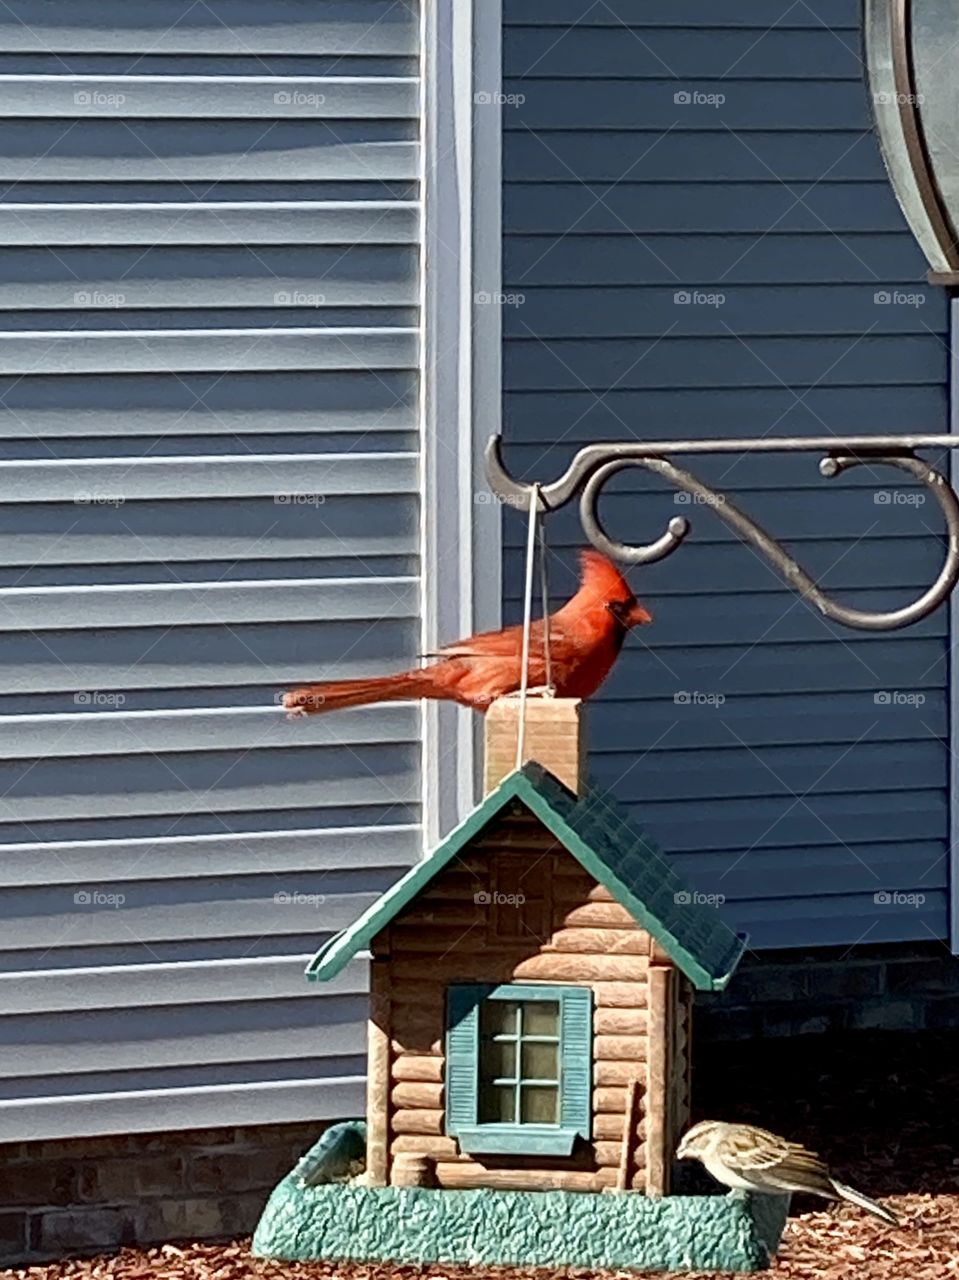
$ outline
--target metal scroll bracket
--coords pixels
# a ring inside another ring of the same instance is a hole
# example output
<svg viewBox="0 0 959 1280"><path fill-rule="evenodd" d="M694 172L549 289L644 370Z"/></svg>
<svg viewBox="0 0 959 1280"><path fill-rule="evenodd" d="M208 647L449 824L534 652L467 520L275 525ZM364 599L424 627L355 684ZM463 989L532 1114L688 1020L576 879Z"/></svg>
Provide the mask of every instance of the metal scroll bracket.
<svg viewBox="0 0 959 1280"><path fill-rule="evenodd" d="M504 465L501 436L492 436L485 451L489 486L501 501L526 512L535 501L543 514L559 509L579 497L581 527L592 545L611 558L630 565L649 564L664 559L679 548L691 530L686 517L673 517L662 535L648 544L632 545L615 540L606 531L597 512L602 489L612 476L629 467L639 467L654 473L703 504L773 566L787 584L828 619L859 630L889 631L906 627L924 619L946 599L959 581L959 500L947 477L914 453L917 449L949 450L959 447L959 435L905 435L901 436L757 438L594 444L580 449L563 475L550 484L527 484L514 480ZM946 553L940 572L931 586L910 604L887 612L872 612L849 607L830 598L781 544L725 496L670 460L669 455L774 453L812 452L822 454L818 470L828 479L859 465L894 467L916 478L931 494L944 514L946 525Z"/></svg>

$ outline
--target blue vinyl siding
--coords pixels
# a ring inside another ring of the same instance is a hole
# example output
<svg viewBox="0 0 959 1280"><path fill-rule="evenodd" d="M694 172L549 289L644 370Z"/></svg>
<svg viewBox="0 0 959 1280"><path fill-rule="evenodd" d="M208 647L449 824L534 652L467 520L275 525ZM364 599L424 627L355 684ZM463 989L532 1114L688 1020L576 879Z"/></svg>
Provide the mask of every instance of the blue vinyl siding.
<svg viewBox="0 0 959 1280"><path fill-rule="evenodd" d="M518 303L504 308L504 432L511 469L534 479L554 478L577 447L597 440L948 429L947 313L944 292L925 284L925 264L897 208L871 128L861 57L857 2L753 0L732 6L685 0L666 6L504 0L504 92L522 100L504 108L504 292ZM875 636L834 628L810 612L705 509L680 505L659 483L636 469L610 483L601 511L612 533L639 542L658 535L673 514L691 518L694 535L671 559L630 575L656 624L630 644L591 713L592 772L630 807L700 890L725 895L729 922L750 932L754 948L946 937L948 814L947 610L906 632ZM875 502L875 492L910 495L893 473L860 471L824 482L812 457L693 460L690 468L734 497L842 598L867 607L891 606L920 594L943 556L941 523L927 507ZM549 520L554 595L571 591L579 525L571 510ZM519 618L524 524L506 513L507 615ZM874 902L881 891L923 895L922 904ZM680 92L725 95L724 104L674 102ZM922 703L876 704L885 691L916 693ZM675 704L683 692L722 696L725 703ZM723 299L676 300L694 291Z"/></svg>
<svg viewBox="0 0 959 1280"><path fill-rule="evenodd" d="M225 0L213 10L179 0L73 5L18 0L0 15L0 719L0 1140L334 1117L362 1110L367 978L360 963L319 993L307 988L302 967L324 936L350 923L421 851L420 715L416 706L370 707L342 717L289 723L274 702L277 689L308 678L385 671L420 648L419 389L419 17L415 4L381 0Z"/></svg>

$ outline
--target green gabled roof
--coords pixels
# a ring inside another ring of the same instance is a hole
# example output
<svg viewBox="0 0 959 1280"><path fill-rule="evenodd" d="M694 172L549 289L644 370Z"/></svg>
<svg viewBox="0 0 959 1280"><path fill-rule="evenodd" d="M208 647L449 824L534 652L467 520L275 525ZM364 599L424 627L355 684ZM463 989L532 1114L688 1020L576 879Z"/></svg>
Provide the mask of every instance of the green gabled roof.
<svg viewBox="0 0 959 1280"><path fill-rule="evenodd" d="M657 848L609 795L592 788L577 798L543 767L531 761L507 777L445 840L387 891L348 928L331 938L315 956L305 971L312 981L326 980L337 973L406 907L455 856L514 800L520 801L665 950L676 965L699 990L720 990L726 986L742 954L746 940L732 932L710 903L698 899Z"/></svg>

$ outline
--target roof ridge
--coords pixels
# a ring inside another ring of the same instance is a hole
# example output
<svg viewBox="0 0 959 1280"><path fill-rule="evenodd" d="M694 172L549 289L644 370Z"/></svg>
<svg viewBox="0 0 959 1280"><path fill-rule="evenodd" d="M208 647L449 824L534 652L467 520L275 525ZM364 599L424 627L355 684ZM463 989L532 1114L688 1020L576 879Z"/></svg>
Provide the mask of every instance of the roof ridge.
<svg viewBox="0 0 959 1280"><path fill-rule="evenodd" d="M596 881L603 885L658 942L687 977L700 989L718 989L726 985L745 945L727 925L712 903L693 894L671 861L613 795L590 782L578 797L538 761L528 761L508 775L444 840L379 898L348 928L326 942L306 970L314 980L331 977L417 896L454 856L516 800L525 805ZM671 897L674 910L666 910Z"/></svg>

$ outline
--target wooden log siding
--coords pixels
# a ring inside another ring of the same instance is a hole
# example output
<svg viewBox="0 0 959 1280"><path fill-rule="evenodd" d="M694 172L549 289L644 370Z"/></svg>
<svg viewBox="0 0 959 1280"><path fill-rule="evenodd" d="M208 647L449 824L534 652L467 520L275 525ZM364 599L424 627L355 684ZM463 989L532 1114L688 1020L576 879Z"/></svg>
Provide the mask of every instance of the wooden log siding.
<svg viewBox="0 0 959 1280"><path fill-rule="evenodd" d="M628 1085L626 1100L626 1113L620 1125L619 1161L617 1169L616 1190L625 1192L630 1186L634 1167L639 1115L639 1105L641 1082L638 1076Z"/></svg>
<svg viewBox="0 0 959 1280"><path fill-rule="evenodd" d="M601 1113L613 1114L621 1116L625 1113L627 1102L627 1087L596 1087L593 1092L593 1111L594 1115Z"/></svg>
<svg viewBox="0 0 959 1280"><path fill-rule="evenodd" d="M669 1013L673 1000L675 974L672 969L657 964L650 972L650 1013L652 1037L651 1051L647 1066L645 1102L648 1143L648 1156L645 1172L646 1195L661 1196L668 1193L669 1167L667 1153L669 1126L669 1082L673 1056L669 1039Z"/></svg>
<svg viewBox="0 0 959 1280"><path fill-rule="evenodd" d="M437 1162L457 1162L461 1160L458 1144L454 1138L440 1135L400 1134L392 1140L390 1151L392 1155L411 1153L425 1156Z"/></svg>
<svg viewBox="0 0 959 1280"><path fill-rule="evenodd" d="M392 1132L402 1136L425 1135L440 1135L444 1134L445 1114L444 1109L417 1108L398 1108L393 1111L392 1122Z"/></svg>
<svg viewBox="0 0 959 1280"><path fill-rule="evenodd" d="M444 1100L444 1086L440 1084L418 1083L401 1083L394 1086L391 1096L392 1105L397 1108L413 1110L417 1109L438 1110L442 1108Z"/></svg>
<svg viewBox="0 0 959 1280"><path fill-rule="evenodd" d="M422 1051L442 1040L445 1030L442 1008L435 1006L417 1006L405 1004L393 1004L392 1029L394 1038L411 1049Z"/></svg>
<svg viewBox="0 0 959 1280"><path fill-rule="evenodd" d="M624 1092L632 1080L636 1076L638 1063L634 1061L608 1060L596 1060L594 1051L594 1083L598 1086L607 1086L612 1085L622 1087Z"/></svg>
<svg viewBox="0 0 959 1280"><path fill-rule="evenodd" d="M646 953L648 946L647 940L639 930L580 928L558 929L554 932L546 950L592 956L623 955L640 955Z"/></svg>
<svg viewBox="0 0 959 1280"><path fill-rule="evenodd" d="M642 1009L596 1008L594 1014L594 1029L596 1034L610 1036L619 1035L634 1036L647 1034L647 1011Z"/></svg>
<svg viewBox="0 0 959 1280"><path fill-rule="evenodd" d="M680 986L676 1025L676 1082L677 1092L675 1114L675 1128L673 1136L676 1145L689 1124L690 1116L692 1057L691 1059L692 1019L694 991L691 983L683 977L680 981Z"/></svg>
<svg viewBox="0 0 959 1280"><path fill-rule="evenodd" d="M645 983L635 982L620 983L614 982L598 982L593 984L594 1003L597 1008L617 1008L640 1009L645 1008L647 999L647 987Z"/></svg>
<svg viewBox="0 0 959 1280"><path fill-rule="evenodd" d="M370 1007L368 1025L367 1106L367 1162L366 1179L369 1186L383 1186L387 1184L389 1172L389 1103L388 1098L390 1083L390 1021L391 1009L389 985L389 956L375 955L370 965Z"/></svg>
<svg viewBox="0 0 959 1280"><path fill-rule="evenodd" d="M646 1056L647 1036L644 1034L635 1036L611 1035L596 1036L594 1043L594 1059L599 1060L622 1060L632 1062L644 1061Z"/></svg>
<svg viewBox="0 0 959 1280"><path fill-rule="evenodd" d="M648 1121L642 1104L647 1086L650 959L658 963L649 935L537 825L511 816L477 842L483 853L457 859L389 928L390 1035L389 1158L421 1154L434 1161L439 1186L596 1191L615 1186L621 1161L630 1083L639 1080L641 1100L631 1144L629 1186L645 1188ZM566 1159L465 1156L445 1131L444 1055L447 983L496 983L516 980L591 986L594 1001L592 1139ZM501 938L491 926L486 896L492 892L495 867L506 855L523 861L522 873L536 876L532 888L540 899L544 883L551 889L548 926L539 936ZM678 1053L677 1045L669 1047L670 1059Z"/></svg>
<svg viewBox="0 0 959 1280"><path fill-rule="evenodd" d="M617 1105L617 1110L613 1112L596 1112L593 1117L593 1133L595 1138L618 1140L622 1138L629 1102L629 1087L623 1091L624 1096ZM645 1138L645 1123L640 1113L634 1125L636 1135L640 1140Z"/></svg>
<svg viewBox="0 0 959 1280"><path fill-rule="evenodd" d="M420 1054L401 1054L394 1059L391 1070L393 1081L420 1081L441 1083L443 1078L443 1057Z"/></svg>
<svg viewBox="0 0 959 1280"><path fill-rule="evenodd" d="M441 1188L468 1188L485 1187L497 1189L540 1190L556 1190L597 1192L616 1185L617 1168L599 1168L594 1171L551 1169L510 1169L496 1168L471 1160L461 1160L457 1162L438 1162L436 1166L436 1179Z"/></svg>

